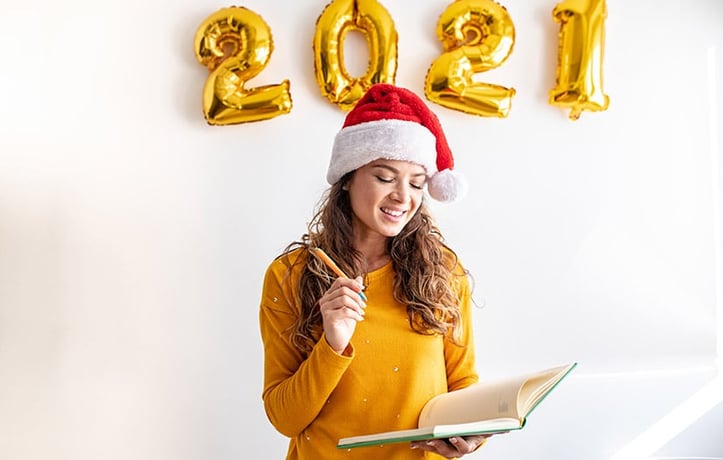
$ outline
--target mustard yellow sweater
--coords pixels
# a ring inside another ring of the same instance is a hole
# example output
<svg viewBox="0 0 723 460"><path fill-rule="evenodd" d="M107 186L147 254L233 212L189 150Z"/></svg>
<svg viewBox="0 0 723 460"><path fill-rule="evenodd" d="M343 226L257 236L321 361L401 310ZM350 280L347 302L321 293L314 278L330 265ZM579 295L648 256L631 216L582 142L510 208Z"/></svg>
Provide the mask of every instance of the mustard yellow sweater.
<svg viewBox="0 0 723 460"><path fill-rule="evenodd" d="M322 336L310 353L304 354L291 344L289 338L290 327L301 310L295 299L300 267L288 272L287 267L281 260L276 260L268 268L265 276L260 311L260 327L265 353L263 400L269 420L279 432L290 438L287 460L369 459L374 458L397 460L443 458L411 448L408 443L350 449L336 449L338 438L384 431L416 428L418 416L424 403L437 394L463 388L479 380L475 367L470 288L466 277L460 277L459 295L462 300L462 347L439 335L422 335L410 329L405 306L395 301L392 295L393 269L391 263L369 274L366 279L367 306L365 320L358 324L351 341L352 356L343 356L334 352ZM305 257L306 251L296 250L288 258Z"/></svg>

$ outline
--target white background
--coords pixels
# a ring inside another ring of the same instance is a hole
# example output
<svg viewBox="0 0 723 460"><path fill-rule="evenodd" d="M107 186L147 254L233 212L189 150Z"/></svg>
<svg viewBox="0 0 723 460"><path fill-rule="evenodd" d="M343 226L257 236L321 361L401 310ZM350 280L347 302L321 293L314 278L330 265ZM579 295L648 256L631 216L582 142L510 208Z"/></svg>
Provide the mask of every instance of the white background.
<svg viewBox="0 0 723 460"><path fill-rule="evenodd" d="M0 403L0 457L4 460L66 459L213 460L283 458L287 441L269 425L261 405L262 351L257 319L263 269L287 243L300 236L322 191L333 137L345 114L321 96L313 71L312 36L325 1L251 0L242 4L261 15L272 30L275 48L267 67L249 86L291 81L293 111L268 121L224 127L208 127L201 112L201 93L208 71L195 60L192 37L206 16L231 4L215 1L128 0L121 2L0 0ZM723 93L723 2L712 0L608 1L603 86L611 101L609 110L569 121L566 111L546 103L555 81L559 25L552 20L553 0L503 1L516 25L515 47L507 63L480 79L517 89L507 119L477 117L434 106L446 130L458 166L473 186L463 203L432 206L445 235L475 277L475 321L480 373L483 378L532 370L574 360L580 367L533 415L524 431L496 438L472 457L494 459L594 459L683 455L723 456L720 380L715 380L721 339L721 204ZM422 93L426 69L440 52L434 25L448 2L384 0L399 35L398 84ZM366 56L361 51L347 55L350 68L363 69ZM695 400L698 410L684 411Z"/></svg>

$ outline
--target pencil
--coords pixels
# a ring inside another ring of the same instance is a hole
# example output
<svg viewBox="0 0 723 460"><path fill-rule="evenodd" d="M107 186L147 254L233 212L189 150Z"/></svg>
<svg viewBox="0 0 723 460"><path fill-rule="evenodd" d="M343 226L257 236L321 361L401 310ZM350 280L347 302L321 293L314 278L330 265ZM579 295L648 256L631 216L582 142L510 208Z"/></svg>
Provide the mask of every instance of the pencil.
<svg viewBox="0 0 723 460"><path fill-rule="evenodd" d="M318 248L310 248L310 250L326 264L330 269L336 273L339 277L349 279L349 278L338 266L322 249ZM360 291L359 295L366 303L367 299L364 293Z"/></svg>

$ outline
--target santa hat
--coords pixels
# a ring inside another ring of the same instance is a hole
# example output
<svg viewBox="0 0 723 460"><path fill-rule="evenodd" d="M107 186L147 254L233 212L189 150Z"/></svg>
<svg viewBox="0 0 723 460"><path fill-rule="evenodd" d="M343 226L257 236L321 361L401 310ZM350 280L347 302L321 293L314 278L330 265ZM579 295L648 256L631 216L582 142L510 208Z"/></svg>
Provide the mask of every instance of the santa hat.
<svg viewBox="0 0 723 460"><path fill-rule="evenodd" d="M438 118L417 95L406 89L389 84L379 84L372 86L347 115L341 131L336 135L327 175L327 182L334 184L349 172L357 169L377 159L403 160L422 165L426 169L429 196L439 201L450 202L462 198L466 192L467 186L463 176L453 171L454 160Z"/></svg>

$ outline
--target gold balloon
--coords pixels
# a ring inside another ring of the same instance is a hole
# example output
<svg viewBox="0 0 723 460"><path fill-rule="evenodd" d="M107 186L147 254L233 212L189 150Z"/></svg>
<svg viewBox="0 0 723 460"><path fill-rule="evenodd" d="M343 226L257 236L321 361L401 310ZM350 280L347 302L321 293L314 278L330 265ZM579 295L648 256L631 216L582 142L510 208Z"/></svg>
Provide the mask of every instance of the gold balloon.
<svg viewBox="0 0 723 460"><path fill-rule="evenodd" d="M556 5L552 13L555 21L560 23L558 59L556 75L556 87L550 91L549 104L571 109L568 117L572 120L578 120L583 110L594 111L605 111L609 104L609 97L603 93L602 80L604 41L604 23L607 15L606 0L566 0Z"/></svg>
<svg viewBox="0 0 723 460"><path fill-rule="evenodd" d="M448 6L438 20L436 31L445 52L434 61L428 69L425 81L425 95L431 101L445 107L471 114L504 118L508 115L515 89L493 84L473 81L473 75L499 67L507 58L512 51L515 39L514 24L505 8L492 0L458 0Z"/></svg>
<svg viewBox="0 0 723 460"><path fill-rule="evenodd" d="M394 23L388 11L376 0L333 0L325 8L317 20L313 44L315 75L323 96L343 110L350 110L369 88L376 83L394 83L397 66L397 54L398 38ZM369 66L365 75L357 78L350 76L344 65L343 47L345 36L351 30L359 31L364 34L369 48Z"/></svg>
<svg viewBox="0 0 723 460"><path fill-rule="evenodd" d="M250 88L245 87L246 82L256 76L265 68L273 50L273 44L270 27L257 13L243 7L228 7L220 10L206 18L198 28L195 35L195 53L199 62L208 68L211 72L205 83L203 91L203 108L206 121L211 125L225 125L264 120L290 112L292 105L288 79L281 83Z"/></svg>

